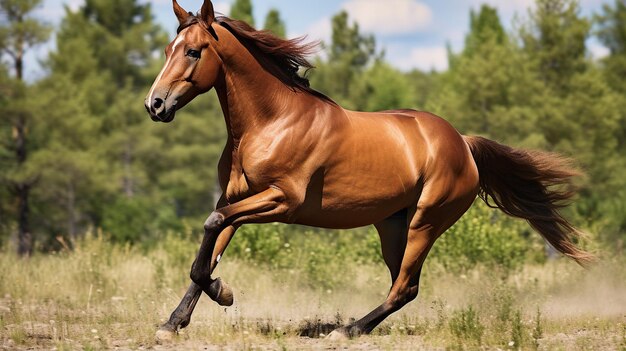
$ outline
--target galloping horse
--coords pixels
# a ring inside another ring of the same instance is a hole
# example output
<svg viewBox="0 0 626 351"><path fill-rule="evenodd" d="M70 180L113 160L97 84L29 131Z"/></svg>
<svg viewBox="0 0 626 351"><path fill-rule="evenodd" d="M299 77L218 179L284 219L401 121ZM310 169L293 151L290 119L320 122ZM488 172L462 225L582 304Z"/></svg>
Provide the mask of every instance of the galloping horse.
<svg viewBox="0 0 626 351"><path fill-rule="evenodd" d="M592 260L592 255L576 247L571 238L580 234L557 210L574 195L570 181L577 173L565 158L549 153L515 149L484 138L462 136L446 121L430 113L411 110L397 110L369 113L345 110L322 94L310 88L306 79L298 74L299 68L312 68L306 57L314 48L298 39L284 40L266 31L258 31L243 22L224 17L215 17L211 0L205 0L199 14L195 15L184 10L173 0L174 11L180 24L176 38L166 47L166 62L145 100L146 107L153 121L172 122L176 112L198 95L215 88L222 108L228 133L226 145L218 165L220 186L223 192L216 209L204 223L204 237L190 273L192 282L178 307L156 334L159 339L171 338L179 329L187 326L194 308L203 291L220 305L232 305L233 296L229 286L211 275L238 227L251 223L281 222L328 228L352 228L374 224L380 236L383 258L390 271L392 284L386 300L362 319L333 331L328 337L339 338L369 333L388 316L417 297L422 264L436 239L457 221L478 196L510 215L524 219L557 250L582 264Z"/></svg>

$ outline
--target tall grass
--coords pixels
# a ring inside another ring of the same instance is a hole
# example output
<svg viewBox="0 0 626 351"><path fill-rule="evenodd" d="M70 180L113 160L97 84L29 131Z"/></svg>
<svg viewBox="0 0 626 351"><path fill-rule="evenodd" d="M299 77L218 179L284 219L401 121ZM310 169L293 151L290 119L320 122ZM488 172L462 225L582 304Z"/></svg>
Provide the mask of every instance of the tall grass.
<svg viewBox="0 0 626 351"><path fill-rule="evenodd" d="M504 349L568 349L572 347L619 348L623 343L626 308L626 271L622 260L606 264L588 273L565 260L539 265L523 265L505 275L490 265L476 265L458 272L435 258L426 262L419 298L385 321L371 336L352 341L347 346L367 346L385 349L402 349L443 347L457 349L489 347ZM20 259L6 250L0 253L0 346L10 349L42 348L73 349L145 348L155 346L154 331L178 303L189 281L188 273L201 237L188 231L182 234L169 234L150 249L127 245L112 244L103 234L89 235L73 244L74 250ZM235 289L235 306L222 309L203 296L190 326L182 332L176 344L167 347L174 349L196 349L211 345L218 348L246 349L259 344L271 349L318 349L323 340L303 339L300 335L318 337L337 325L362 316L384 300L390 284L387 270L378 258L365 257L375 248L368 246L369 237L376 234L368 231L347 233L343 237L311 232L302 237L289 237L286 227L269 226L238 233L216 272ZM356 250L349 251L351 240L363 239ZM254 236L263 236L264 244L253 243ZM316 236L325 240L330 248L323 248L323 241L314 241Z"/></svg>

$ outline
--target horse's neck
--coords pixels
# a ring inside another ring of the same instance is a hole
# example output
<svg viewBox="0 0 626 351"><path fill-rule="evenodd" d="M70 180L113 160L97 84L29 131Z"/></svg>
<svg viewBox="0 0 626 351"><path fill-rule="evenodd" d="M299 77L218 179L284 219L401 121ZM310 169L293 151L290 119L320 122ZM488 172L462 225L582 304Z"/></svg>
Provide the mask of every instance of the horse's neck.
<svg viewBox="0 0 626 351"><path fill-rule="evenodd" d="M224 115L229 135L236 143L246 133L270 123L277 118L289 115L287 112L291 111L303 94L297 94L265 69L261 65L241 44L237 43L240 47L241 53L237 54L231 54L224 58L223 77L220 82L215 88L217 92Z"/></svg>

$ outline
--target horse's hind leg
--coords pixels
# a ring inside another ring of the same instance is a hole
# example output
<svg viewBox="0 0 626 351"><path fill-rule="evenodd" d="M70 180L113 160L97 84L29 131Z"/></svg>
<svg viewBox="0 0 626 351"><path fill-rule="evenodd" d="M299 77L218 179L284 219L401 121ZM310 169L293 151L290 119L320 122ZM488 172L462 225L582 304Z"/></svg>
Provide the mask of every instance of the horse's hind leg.
<svg viewBox="0 0 626 351"><path fill-rule="evenodd" d="M408 210L405 209L395 214L380 222L375 224L377 230L380 238L383 257L385 263L389 269L391 276L391 283L395 282L400 270L402 261L402 255L407 243L408 221Z"/></svg>
<svg viewBox="0 0 626 351"><path fill-rule="evenodd" d="M468 196L443 205L435 205L436 201L430 202L434 205L423 206L423 201L419 204L408 226L408 231L404 248L400 249L396 242L396 251L385 254L385 261L390 269L393 278L396 267L394 257L401 257L401 261L397 275L393 280L391 289L385 301L378 307L361 319L347 326L338 329L329 334L330 339L349 337L370 333L375 327L391 314L397 311L409 302L416 298L418 293L420 275L423 263L436 239L456 221L467 209L473 201L473 196Z"/></svg>

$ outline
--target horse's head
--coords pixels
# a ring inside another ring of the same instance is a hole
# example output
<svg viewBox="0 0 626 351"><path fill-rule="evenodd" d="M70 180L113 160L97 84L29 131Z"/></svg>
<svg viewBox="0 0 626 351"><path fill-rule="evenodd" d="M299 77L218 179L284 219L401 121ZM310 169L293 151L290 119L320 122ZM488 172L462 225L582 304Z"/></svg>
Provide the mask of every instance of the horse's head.
<svg viewBox="0 0 626 351"><path fill-rule="evenodd" d="M221 60L211 42L215 43L215 33L212 27L215 17L213 6L210 0L205 0L199 15L195 16L183 9L177 2L173 0L173 7L180 24L177 36L165 49L166 61L164 66L152 86L145 101L145 106L153 121L170 122L174 119L176 110L180 109L198 95L210 90L218 79L221 69Z"/></svg>

